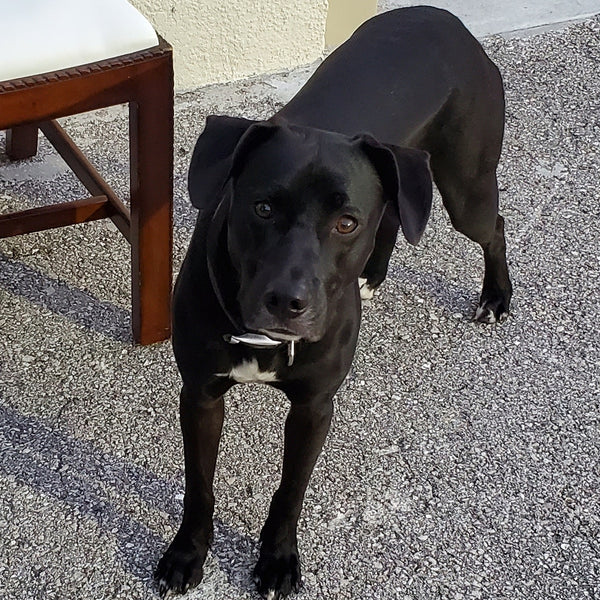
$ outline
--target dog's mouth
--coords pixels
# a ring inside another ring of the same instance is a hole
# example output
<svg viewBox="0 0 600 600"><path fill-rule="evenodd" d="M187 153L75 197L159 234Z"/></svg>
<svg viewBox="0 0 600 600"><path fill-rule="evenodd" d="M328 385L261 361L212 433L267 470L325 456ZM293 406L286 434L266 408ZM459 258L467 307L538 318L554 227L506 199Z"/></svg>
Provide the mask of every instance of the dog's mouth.
<svg viewBox="0 0 600 600"><path fill-rule="evenodd" d="M303 341L308 342L316 342L322 337L325 321L325 314L320 314L315 319L315 309L309 308L297 317L287 317L283 315L272 315L265 306L255 309L255 303L248 303L246 297L240 301L240 322L243 328L250 332L267 336L272 339L283 343L287 343Z"/></svg>
<svg viewBox="0 0 600 600"><path fill-rule="evenodd" d="M274 340L285 342L297 342L301 340L301 336L291 330L279 328L274 328L272 329L259 329L259 332L265 335Z"/></svg>

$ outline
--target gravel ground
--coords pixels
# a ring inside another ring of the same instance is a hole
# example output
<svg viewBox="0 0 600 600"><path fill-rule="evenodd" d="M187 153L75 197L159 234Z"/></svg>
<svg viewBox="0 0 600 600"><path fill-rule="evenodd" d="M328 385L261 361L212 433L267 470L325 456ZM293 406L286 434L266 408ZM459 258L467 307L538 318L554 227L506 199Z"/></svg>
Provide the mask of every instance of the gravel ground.
<svg viewBox="0 0 600 600"><path fill-rule="evenodd" d="M309 488L299 529L305 584L298 598L431 600L442 599L578 600L600 598L600 347L598 290L600 286L600 19L592 19L566 29L524 39L489 38L483 43L504 74L507 94L507 136L499 175L515 295L512 315L504 325L487 327L470 323L482 279L482 258L477 247L453 231L437 197L430 228L417 249L399 241L387 282L366 311L354 366L338 394L333 428ZM130 337L128 246L111 225L96 223L0 241L0 596L3 600L157 598L150 572L176 530L182 511L183 461L177 414L179 379L169 343L133 348ZM207 563L205 581L190 599L256 599L250 572L258 554L257 539L278 474L286 400L266 387L245 386L230 392L217 476L216 541ZM186 197L185 178L192 146L209 112L266 117L292 93L308 72L301 72L205 89L178 97L176 107L175 268L180 264L196 216ZM0 158L0 211L75 194L80 187L44 141L37 158L15 166ZM126 123L123 111L101 111L86 119L72 120L66 125L118 191L126 191Z"/></svg>

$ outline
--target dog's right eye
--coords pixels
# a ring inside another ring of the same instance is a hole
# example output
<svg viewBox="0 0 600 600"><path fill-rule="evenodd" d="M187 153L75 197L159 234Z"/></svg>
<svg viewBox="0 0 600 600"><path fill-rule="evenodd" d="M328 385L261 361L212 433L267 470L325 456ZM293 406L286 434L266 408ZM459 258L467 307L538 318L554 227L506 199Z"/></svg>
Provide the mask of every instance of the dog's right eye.
<svg viewBox="0 0 600 600"><path fill-rule="evenodd" d="M260 201L255 204L255 213L260 217L264 219L269 219L272 215L272 206L268 202Z"/></svg>

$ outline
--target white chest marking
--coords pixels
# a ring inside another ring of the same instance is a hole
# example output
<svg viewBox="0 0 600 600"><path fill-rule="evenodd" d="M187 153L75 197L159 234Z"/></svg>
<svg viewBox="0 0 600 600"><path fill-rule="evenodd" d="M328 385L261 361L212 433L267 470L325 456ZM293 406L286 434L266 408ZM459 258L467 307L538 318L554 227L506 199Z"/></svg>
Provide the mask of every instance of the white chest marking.
<svg viewBox="0 0 600 600"><path fill-rule="evenodd" d="M231 378L240 383L259 383L276 382L277 378L276 373L271 371L261 371L259 368L258 361L254 358L250 361L244 361L240 364L232 368L228 373L219 375Z"/></svg>

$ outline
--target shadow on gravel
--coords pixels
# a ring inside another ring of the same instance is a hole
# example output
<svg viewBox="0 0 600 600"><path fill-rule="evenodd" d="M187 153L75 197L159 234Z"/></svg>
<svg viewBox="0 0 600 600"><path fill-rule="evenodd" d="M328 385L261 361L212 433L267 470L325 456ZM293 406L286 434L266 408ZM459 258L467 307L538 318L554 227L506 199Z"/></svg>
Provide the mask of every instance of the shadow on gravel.
<svg viewBox="0 0 600 600"><path fill-rule="evenodd" d="M118 557L127 570L153 588L149 570L158 561L158 554L166 545L166 541L132 515L132 496L137 495L141 501L155 509L167 512L174 523L179 510L174 500L181 488L173 482L162 479L148 471L102 451L92 443L76 439L34 417L24 416L5 406L0 406L0 446L2 453L0 464L0 476L12 479L70 507L85 516L94 518L103 532L116 538L118 546Z"/></svg>
<svg viewBox="0 0 600 600"><path fill-rule="evenodd" d="M230 585L235 586L241 593L254 592L258 599L252 574L254 567L259 555L259 544L258 540L232 528L221 520L217 518L214 525L215 529L215 535L213 544L211 548L211 552L221 571L225 574Z"/></svg>
<svg viewBox="0 0 600 600"><path fill-rule="evenodd" d="M473 317L478 304L481 283L472 284L469 280L465 285L452 280L442 273L435 271L428 271L424 268L421 272L404 265L400 266L391 265L388 274L388 278L394 279L405 293L415 292L432 300L443 311L448 314L460 314L467 318Z"/></svg>
<svg viewBox="0 0 600 600"><path fill-rule="evenodd" d="M180 483L160 478L151 472L101 450L91 442L75 439L63 431L35 417L24 416L8 407L0 405L0 446L2 453L0 464L0 476L15 481L70 507L77 513L95 519L103 532L117 540L118 559L133 576L144 582L150 592L158 594L150 574L170 541L164 539L143 522L134 517L135 496L152 509L167 514L169 523L175 530L179 525L182 508L176 498L182 491ZM232 528L221 520L215 519L215 539L211 552L219 568L226 576L230 584L236 586L242 593L253 589L252 568L258 557L258 541Z"/></svg>
<svg viewBox="0 0 600 600"><path fill-rule="evenodd" d="M110 303L101 301L89 293L52 278L42 272L0 253L0 286L13 295L25 298L30 302L64 317L79 325L120 342L131 342L131 320L130 313Z"/></svg>

